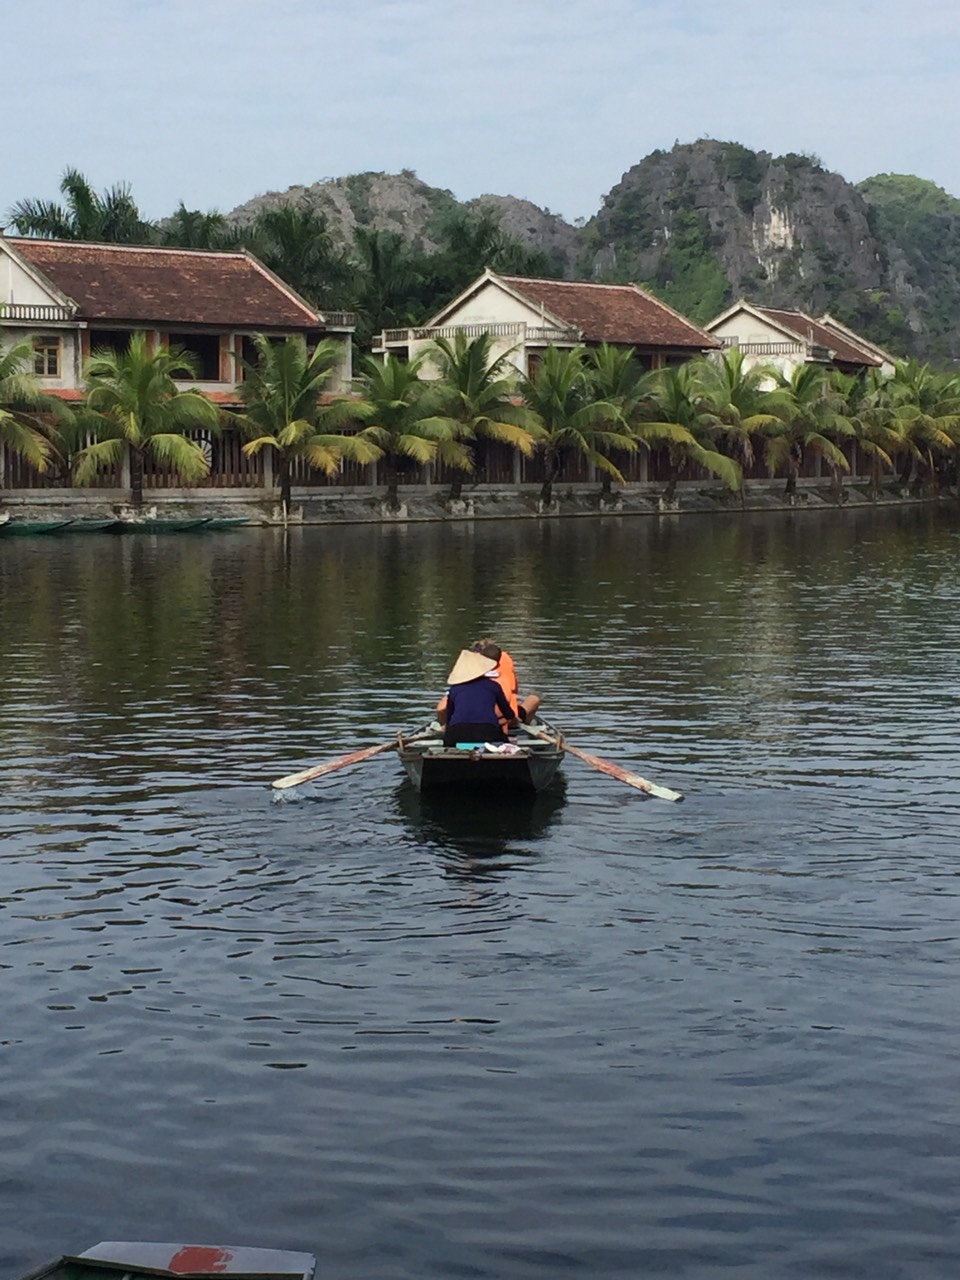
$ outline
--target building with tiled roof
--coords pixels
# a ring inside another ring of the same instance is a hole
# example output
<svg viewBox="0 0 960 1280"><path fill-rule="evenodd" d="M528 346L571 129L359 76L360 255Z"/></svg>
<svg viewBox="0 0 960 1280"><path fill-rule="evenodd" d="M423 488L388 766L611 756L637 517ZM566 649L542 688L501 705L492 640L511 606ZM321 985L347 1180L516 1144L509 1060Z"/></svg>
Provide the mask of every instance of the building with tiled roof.
<svg viewBox="0 0 960 1280"><path fill-rule="evenodd" d="M838 369L847 374L860 374L870 369L891 373L894 367L894 358L828 315L815 319L800 311L757 306L742 299L704 326L724 348L737 348L743 353L749 366L763 365L772 366L788 377L800 364L815 363Z"/></svg>
<svg viewBox="0 0 960 1280"><path fill-rule="evenodd" d="M488 270L421 327L386 330L375 341L374 352L413 358L438 337L452 338L459 331L470 337L489 332L494 341L494 354L506 355L521 374L530 375L545 347L595 346L603 343L634 348L638 358L648 369L683 361L720 346L717 340L637 285L613 285L500 275Z"/></svg>
<svg viewBox="0 0 960 1280"><path fill-rule="evenodd" d="M299 333L311 344L326 336L339 340L344 351L338 381L345 386L351 376L351 338L354 321L349 313L320 313L246 250L221 252L0 236L0 338L6 347L27 338L35 348L35 369L45 389L70 399L80 391L84 362L93 350L125 348L132 331L145 331L157 344L177 344L192 354L201 373L196 385L221 402L230 403L254 332L279 338Z"/></svg>

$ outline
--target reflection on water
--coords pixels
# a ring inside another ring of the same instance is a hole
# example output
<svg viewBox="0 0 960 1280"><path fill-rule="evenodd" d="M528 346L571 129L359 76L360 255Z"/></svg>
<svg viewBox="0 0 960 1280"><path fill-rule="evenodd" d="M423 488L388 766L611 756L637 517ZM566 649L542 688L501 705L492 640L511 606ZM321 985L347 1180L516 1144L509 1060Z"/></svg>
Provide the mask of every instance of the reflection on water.
<svg viewBox="0 0 960 1280"><path fill-rule="evenodd" d="M956 834L960 813L960 519L950 508L747 517L466 524L448 528L249 530L200 538L11 539L0 545L0 1277L107 1237L227 1241L311 1250L336 1280L678 1276L951 1277L960 1265L955 1201L960 1145L954 1114L960 919ZM274 799L270 779L380 741L427 718L458 648L481 632L500 636L571 741L686 794L683 807L647 799L567 756L555 791L496 807L477 797L415 794L394 755L382 755Z"/></svg>
<svg viewBox="0 0 960 1280"><path fill-rule="evenodd" d="M536 845L557 821L564 806L566 793L565 780L560 776L547 791L526 793L512 790L503 797L463 789L441 789L420 793L408 784L400 784L393 796L398 814L408 824L414 843L448 856L445 864L451 873L468 877L489 877L515 860L536 856Z"/></svg>

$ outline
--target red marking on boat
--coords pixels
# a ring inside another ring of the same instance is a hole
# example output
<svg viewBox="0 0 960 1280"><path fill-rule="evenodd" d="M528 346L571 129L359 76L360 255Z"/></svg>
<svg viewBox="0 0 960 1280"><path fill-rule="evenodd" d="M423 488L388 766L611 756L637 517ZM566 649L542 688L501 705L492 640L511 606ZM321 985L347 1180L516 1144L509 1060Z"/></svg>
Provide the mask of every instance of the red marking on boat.
<svg viewBox="0 0 960 1280"><path fill-rule="evenodd" d="M232 1251L213 1247L188 1246L181 1249L169 1262L169 1270L176 1274L199 1273L217 1273L226 1271L233 1257Z"/></svg>

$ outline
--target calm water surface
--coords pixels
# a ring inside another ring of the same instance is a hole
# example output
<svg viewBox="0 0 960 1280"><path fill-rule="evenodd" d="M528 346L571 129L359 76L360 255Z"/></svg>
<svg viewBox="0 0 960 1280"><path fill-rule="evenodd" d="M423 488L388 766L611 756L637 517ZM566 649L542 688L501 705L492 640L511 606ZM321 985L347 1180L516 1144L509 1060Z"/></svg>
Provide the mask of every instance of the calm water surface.
<svg viewBox="0 0 960 1280"><path fill-rule="evenodd" d="M955 1277L960 1272L958 1062L960 744L960 516L909 511L300 531L6 539L0 557L0 1277L109 1237L244 1243L311 1250L328 1280L411 1280L424 1277ZM425 720L455 651L482 631L500 635L573 741L687 793L683 806L648 799L570 758L559 790L508 810L429 804L408 791L390 754L275 799L268 780Z"/></svg>

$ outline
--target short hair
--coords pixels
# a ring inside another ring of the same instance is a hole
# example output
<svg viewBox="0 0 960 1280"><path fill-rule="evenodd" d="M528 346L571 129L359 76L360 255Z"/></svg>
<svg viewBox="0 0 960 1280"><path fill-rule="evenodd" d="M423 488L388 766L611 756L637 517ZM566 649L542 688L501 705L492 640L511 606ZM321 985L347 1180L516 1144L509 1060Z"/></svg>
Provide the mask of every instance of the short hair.
<svg viewBox="0 0 960 1280"><path fill-rule="evenodd" d="M484 656L494 661L499 662L502 654L501 648L488 639L482 639L474 646L475 650Z"/></svg>

